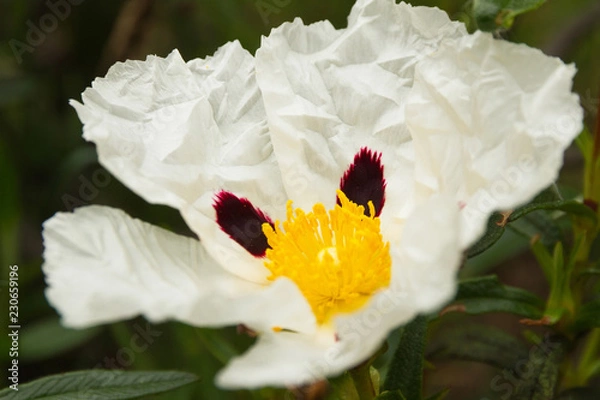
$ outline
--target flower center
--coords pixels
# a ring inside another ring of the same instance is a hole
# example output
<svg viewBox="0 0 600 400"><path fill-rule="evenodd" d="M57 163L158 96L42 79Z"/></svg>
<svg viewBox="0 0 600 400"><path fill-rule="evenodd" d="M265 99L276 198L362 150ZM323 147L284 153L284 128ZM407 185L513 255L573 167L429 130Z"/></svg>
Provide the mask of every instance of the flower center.
<svg viewBox="0 0 600 400"><path fill-rule="evenodd" d="M291 200L287 204L287 220L283 222L283 230L278 220L274 228L266 222L261 226L271 248L266 250L265 266L271 271L270 281L281 277L287 277L295 282L309 303L319 324L327 323L335 314L355 311L362 307L374 292L389 285L391 274L391 260L389 252L389 243L384 243L380 231L380 220L376 215L373 203L368 201L369 212L367 216L364 207L350 201L342 191L338 190L338 204L328 212L320 202L313 206L312 212L306 213L300 209L293 209Z"/></svg>

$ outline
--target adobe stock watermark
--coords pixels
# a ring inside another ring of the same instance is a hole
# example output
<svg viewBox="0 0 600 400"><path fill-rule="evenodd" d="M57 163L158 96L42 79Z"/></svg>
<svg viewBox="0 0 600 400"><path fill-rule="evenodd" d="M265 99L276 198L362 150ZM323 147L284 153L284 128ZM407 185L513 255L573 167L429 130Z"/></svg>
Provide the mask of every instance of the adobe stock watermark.
<svg viewBox="0 0 600 400"><path fill-rule="evenodd" d="M501 400L507 400L512 398L513 394L518 391L519 386L533 379L538 372L535 367L543 363L556 352L560 350L561 344L558 340L552 338L548 332L539 344L532 347L529 352L528 357L520 360L515 364L513 370L505 369L491 380L490 385L490 389L500 395ZM480 400L488 400L486 397Z"/></svg>
<svg viewBox="0 0 600 400"><path fill-rule="evenodd" d="M113 357L105 356L102 361L94 366L94 368L109 369L123 369L131 366L135 361L137 355L146 351L155 341L159 337L163 334L163 332L154 328L150 323L146 322L146 326L144 328L136 322L133 326L133 330L136 331L132 335L128 345L118 349Z"/></svg>
<svg viewBox="0 0 600 400"><path fill-rule="evenodd" d="M23 62L23 55L26 53L33 53L37 47L41 46L45 42L48 35L56 31L60 23L66 19L71 15L72 7L82 4L85 0L48 0L44 3L49 11L45 13L35 22L30 19L26 21L27 31L25 37L25 41L18 40L14 38L10 39L8 43L19 65Z"/></svg>
<svg viewBox="0 0 600 400"><path fill-rule="evenodd" d="M265 25L269 25L269 17L273 14L279 14L282 10L285 7L292 3L292 0L257 0L255 3L255 7Z"/></svg>

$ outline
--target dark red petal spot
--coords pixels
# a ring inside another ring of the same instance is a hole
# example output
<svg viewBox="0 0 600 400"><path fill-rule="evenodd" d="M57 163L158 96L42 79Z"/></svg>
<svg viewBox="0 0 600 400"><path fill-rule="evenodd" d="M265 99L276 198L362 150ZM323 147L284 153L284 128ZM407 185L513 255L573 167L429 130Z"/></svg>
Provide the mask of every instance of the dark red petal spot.
<svg viewBox="0 0 600 400"><path fill-rule="evenodd" d="M254 256L260 257L264 257L266 250L270 247L262 230L262 226L265 222L273 226L274 225L270 218L259 209L253 206L249 200L245 198L239 198L232 193L225 191L221 191L215 197L213 206L216 212L216 220L222 230Z"/></svg>
<svg viewBox="0 0 600 400"><path fill-rule="evenodd" d="M384 205L385 201L385 194L386 182L384 178L384 168L381 162L381 153L372 151L364 146L355 156L353 162L346 171L340 181L340 189L352 202L365 207L365 215L370 216L368 202L372 200L375 210L376 216L379 216ZM341 204L338 198L338 204Z"/></svg>

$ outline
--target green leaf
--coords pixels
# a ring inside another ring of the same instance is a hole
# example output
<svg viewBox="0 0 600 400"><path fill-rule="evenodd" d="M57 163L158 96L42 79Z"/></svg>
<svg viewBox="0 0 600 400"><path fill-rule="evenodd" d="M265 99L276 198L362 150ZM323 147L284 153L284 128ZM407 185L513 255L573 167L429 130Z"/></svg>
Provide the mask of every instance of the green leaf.
<svg viewBox="0 0 600 400"><path fill-rule="evenodd" d="M423 356L427 329L427 317L423 316L418 316L410 323L404 327L399 343L389 367L383 386L383 391L400 391L407 399L422 399Z"/></svg>
<svg viewBox="0 0 600 400"><path fill-rule="evenodd" d="M190 373L174 371L156 371L142 372L138 371L128 372L117 370L84 370L49 376L24 384L18 384L18 392L10 388L3 389L0 393L0 400L32 400L36 399L51 400L74 400L100 398L104 400L131 399L144 395L168 391L190 383L197 380L196 376Z"/></svg>
<svg viewBox="0 0 600 400"><path fill-rule="evenodd" d="M572 199L568 200L563 199L555 185L552 185L541 192L529 203L518 208L513 211L508 218L508 223L515 221L524 216L534 211L541 210L558 210L577 216L585 218L594 223L597 221L597 217L594 211L583 203Z"/></svg>
<svg viewBox="0 0 600 400"><path fill-rule="evenodd" d="M553 282L553 277L554 259L546 247L539 239L539 237L535 237L531 243L531 249L548 282Z"/></svg>
<svg viewBox="0 0 600 400"><path fill-rule="evenodd" d="M514 210L509 217L509 221L514 221L531 212L540 209L546 209L549 207L559 204L564 201L557 188L556 185L553 184L541 192L530 202Z"/></svg>
<svg viewBox="0 0 600 400"><path fill-rule="evenodd" d="M469 258L473 257L483 252L489 248L501 238L505 230L505 226L501 223L505 219L503 215L499 213L493 213L488 220L486 231L484 235L473 245L468 249L466 256Z"/></svg>
<svg viewBox="0 0 600 400"><path fill-rule="evenodd" d="M378 395L375 400L407 400L407 399L402 393L400 390L395 390L391 391L385 391Z"/></svg>
<svg viewBox="0 0 600 400"><path fill-rule="evenodd" d="M66 328L61 325L58 318L51 317L35 323L29 324L22 330L20 339L21 343L20 359L24 361L35 361L44 360L56 356L73 349L85 343L102 331L102 327L96 327L78 330Z"/></svg>
<svg viewBox="0 0 600 400"><path fill-rule="evenodd" d="M427 360L459 360L480 362L500 368L512 369L519 360L527 358L528 350L525 344L513 336L495 327L477 324L467 324L447 330L431 344L430 351L427 356Z"/></svg>
<svg viewBox="0 0 600 400"><path fill-rule="evenodd" d="M585 331L589 329L596 328L600 327L600 299L596 299L585 304L581 307L577 316L576 320L573 325L573 330L577 332Z"/></svg>
<svg viewBox="0 0 600 400"><path fill-rule="evenodd" d="M514 396L515 399L546 400L553 398L559 372L560 365L564 351L564 345L554 346L546 353L538 351L528 358L525 365L518 369L520 382L516 385Z"/></svg>
<svg viewBox="0 0 600 400"><path fill-rule="evenodd" d="M446 310L459 310L471 314L480 314L490 312L507 312L522 316L526 318L535 319L541 318L545 303L532 293L522 289L504 285L500 282L496 276L490 276L468 279L460 282L455 302Z"/></svg>
<svg viewBox="0 0 600 400"><path fill-rule="evenodd" d="M593 136L585 125L582 131L576 138L575 142L584 158L586 167L585 169L588 169L588 166L591 165L593 148Z"/></svg>
<svg viewBox="0 0 600 400"><path fill-rule="evenodd" d="M354 382L349 372L344 372L343 374L337 377L333 378L328 381L331 386L331 392L328 398L335 399L355 399L360 398L355 387Z"/></svg>
<svg viewBox="0 0 600 400"><path fill-rule="evenodd" d="M479 29L487 31L492 31L500 28L509 29L512 25L516 16L535 9L542 5L547 0L473 0L473 15L475 18Z"/></svg>

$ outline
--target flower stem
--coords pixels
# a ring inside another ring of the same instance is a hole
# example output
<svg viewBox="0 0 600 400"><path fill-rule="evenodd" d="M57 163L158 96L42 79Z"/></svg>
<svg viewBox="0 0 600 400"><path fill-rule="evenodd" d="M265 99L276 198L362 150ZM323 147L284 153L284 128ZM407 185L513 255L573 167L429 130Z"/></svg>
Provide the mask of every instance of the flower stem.
<svg viewBox="0 0 600 400"><path fill-rule="evenodd" d="M371 363L364 363L348 371L354 382L355 387L360 399L363 400L370 400L375 399L376 395L377 395L372 381L370 371Z"/></svg>

